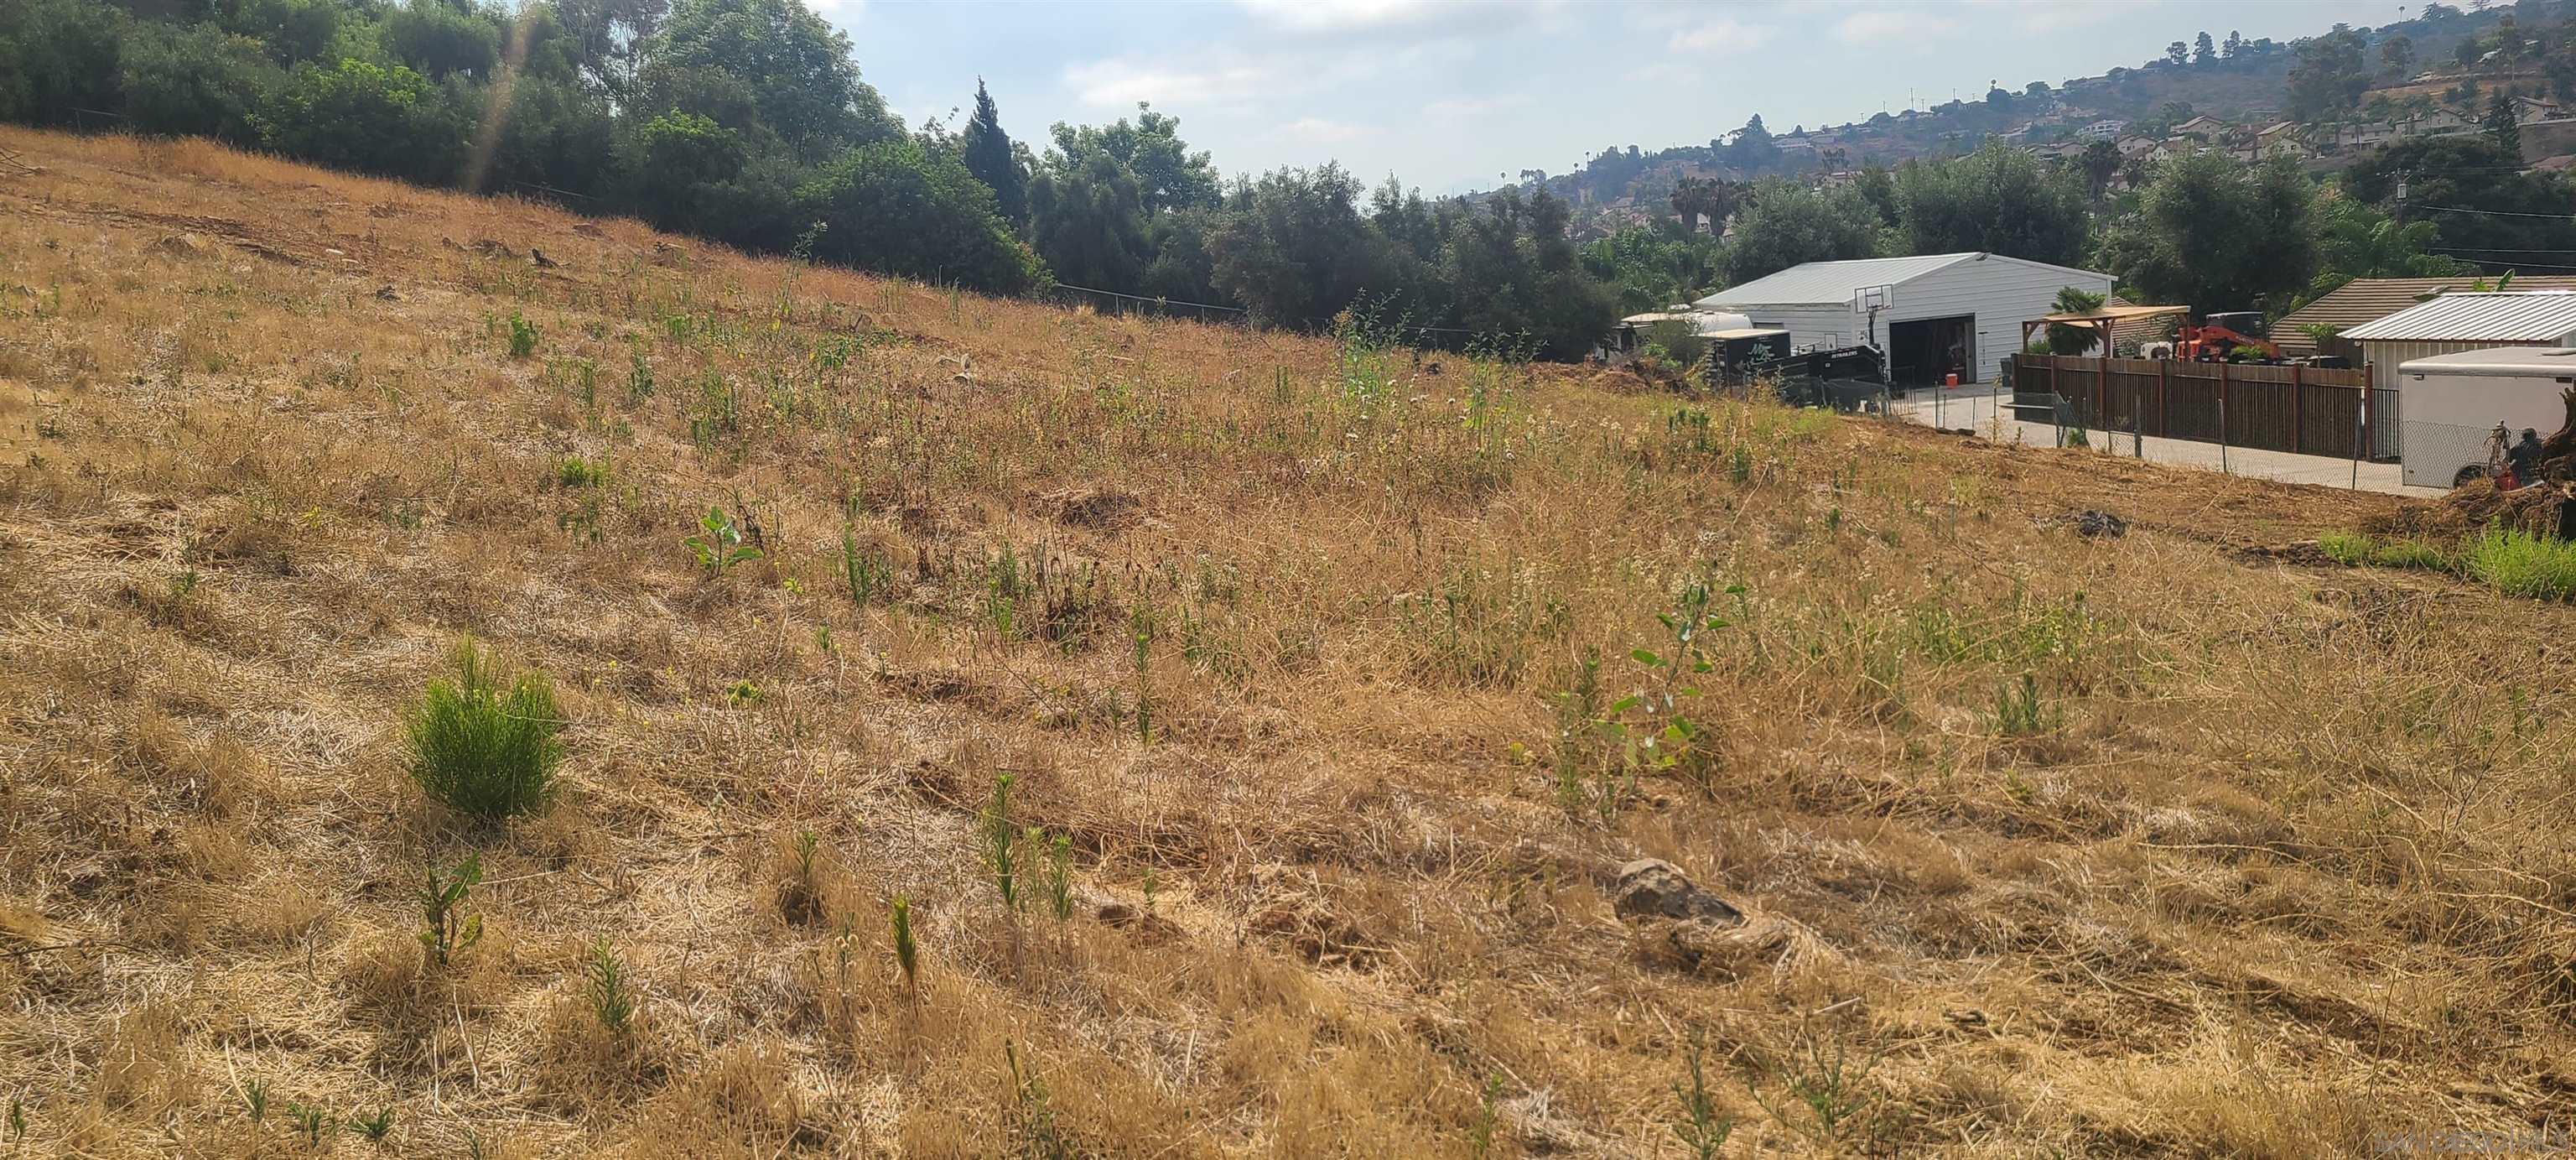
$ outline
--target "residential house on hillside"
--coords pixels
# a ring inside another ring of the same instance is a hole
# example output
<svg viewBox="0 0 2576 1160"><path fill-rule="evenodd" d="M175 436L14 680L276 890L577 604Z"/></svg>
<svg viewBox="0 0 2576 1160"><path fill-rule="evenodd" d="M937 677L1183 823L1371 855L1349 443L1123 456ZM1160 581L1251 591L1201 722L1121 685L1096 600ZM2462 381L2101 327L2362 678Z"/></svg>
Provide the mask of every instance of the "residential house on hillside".
<svg viewBox="0 0 2576 1160"><path fill-rule="evenodd" d="M2119 137L2129 124L2128 120L2117 118L2104 118L2087 124L2076 130L2076 137L2088 140L2109 140Z"/></svg>
<svg viewBox="0 0 2576 1160"><path fill-rule="evenodd" d="M2234 128L2227 122L2205 114L2197 115L2172 127L2168 134L2175 136L2199 136L2214 143Z"/></svg>

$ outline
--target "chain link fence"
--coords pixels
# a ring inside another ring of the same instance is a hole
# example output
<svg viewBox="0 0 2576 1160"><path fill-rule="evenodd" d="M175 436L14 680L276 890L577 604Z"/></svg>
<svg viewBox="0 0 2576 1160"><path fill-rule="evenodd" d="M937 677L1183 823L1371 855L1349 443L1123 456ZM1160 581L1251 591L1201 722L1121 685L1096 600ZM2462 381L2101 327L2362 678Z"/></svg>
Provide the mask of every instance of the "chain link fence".
<svg viewBox="0 0 2576 1160"><path fill-rule="evenodd" d="M2503 463L2502 456L2490 454L2494 425L2483 427L2425 421L2404 421L2400 437L2404 451L2403 482L2410 486L2449 488L2469 478L2489 474ZM2509 432L2509 438L2519 433Z"/></svg>

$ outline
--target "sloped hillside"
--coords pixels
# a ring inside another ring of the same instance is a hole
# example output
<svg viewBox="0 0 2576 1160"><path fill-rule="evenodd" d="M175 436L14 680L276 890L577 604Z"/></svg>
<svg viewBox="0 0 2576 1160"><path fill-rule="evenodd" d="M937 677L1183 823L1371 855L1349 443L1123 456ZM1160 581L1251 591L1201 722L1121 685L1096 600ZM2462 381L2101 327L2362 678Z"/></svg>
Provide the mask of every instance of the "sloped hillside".
<svg viewBox="0 0 2576 1160"><path fill-rule="evenodd" d="M0 132L40 173L0 177L0 1095L0 1143L36 1155L1631 1155L1839 1153L2316 1155L2367 1151L2388 1131L2520 1131L2575 1115L2568 612L2419 574L2322 570L2268 550L2391 515L2399 504L1747 405L1684 405L1610 376L1022 304L732 255L616 223L330 175L211 148ZM489 823L430 802L410 777L405 725L462 647L550 679L564 757L550 802Z"/></svg>

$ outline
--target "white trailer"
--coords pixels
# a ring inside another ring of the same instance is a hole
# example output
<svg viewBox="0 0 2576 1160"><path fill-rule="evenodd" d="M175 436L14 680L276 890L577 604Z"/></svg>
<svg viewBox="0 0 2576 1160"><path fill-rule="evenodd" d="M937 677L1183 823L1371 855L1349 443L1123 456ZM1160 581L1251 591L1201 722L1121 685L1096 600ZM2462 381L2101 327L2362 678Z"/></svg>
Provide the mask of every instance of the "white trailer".
<svg viewBox="0 0 2576 1160"><path fill-rule="evenodd" d="M2398 369L2402 480L2408 486L2451 487L2487 469L2489 437L2499 423L2513 440L2528 428L2545 438L2560 428L2567 415L2562 393L2576 383L2576 347L2513 346L2458 352L2405 361Z"/></svg>

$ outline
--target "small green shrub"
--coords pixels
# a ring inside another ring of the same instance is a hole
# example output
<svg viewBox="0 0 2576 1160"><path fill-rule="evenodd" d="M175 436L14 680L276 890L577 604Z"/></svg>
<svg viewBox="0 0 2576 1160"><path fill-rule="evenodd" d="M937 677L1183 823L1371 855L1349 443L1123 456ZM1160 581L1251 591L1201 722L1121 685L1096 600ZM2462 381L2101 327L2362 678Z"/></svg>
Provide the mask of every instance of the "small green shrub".
<svg viewBox="0 0 2576 1160"><path fill-rule="evenodd" d="M294 1124L296 1134L304 1137L308 1149L319 1149L325 1137L337 1130L338 1120L327 1108L315 1107L291 1103L287 1108L290 1119Z"/></svg>
<svg viewBox="0 0 2576 1160"><path fill-rule="evenodd" d="M508 344L509 356L514 359L528 358L535 351L539 338L539 331L535 324L515 310L508 321L510 329Z"/></svg>
<svg viewBox="0 0 2576 1160"><path fill-rule="evenodd" d="M478 942L482 932L481 916L467 914L463 906L469 890L481 880L480 854L470 853L453 871L443 872L433 867L426 871L426 882L417 896L422 908L424 926L418 936L432 967L445 967L455 955ZM265 1106L265 1087L254 1092L254 1115Z"/></svg>
<svg viewBox="0 0 2576 1160"><path fill-rule="evenodd" d="M2347 566L2371 566L2449 571L2459 566L2453 557L2432 544L2418 540L2380 540L2360 533L2332 531L2320 535L2318 542L2319 551L2333 562Z"/></svg>
<svg viewBox="0 0 2576 1160"><path fill-rule="evenodd" d="M1075 1154L1059 1129L1048 1089L1036 1072L1033 1061L1023 1064L1013 1042L1006 1039L1005 1046L1016 1108L1014 1129L1020 1144L1019 1153L1034 1160L1068 1158Z"/></svg>
<svg viewBox="0 0 2576 1160"><path fill-rule="evenodd" d="M2062 710L2042 703L2034 674L2024 673L2018 686L2006 685L1998 693L1993 719L1996 734L2009 738L2035 737L2055 731L2062 723Z"/></svg>
<svg viewBox="0 0 2576 1160"><path fill-rule="evenodd" d="M381 1143L387 1138L394 1124L395 1114L393 1107L385 1106L380 1108L371 1116L352 1116L349 1121L349 1127L371 1142Z"/></svg>
<svg viewBox="0 0 2576 1160"><path fill-rule="evenodd" d="M632 987L626 966L604 937L594 941L587 953L584 965L585 996L600 1025L613 1035L622 1038L631 1033L634 1010Z"/></svg>
<svg viewBox="0 0 2576 1160"><path fill-rule="evenodd" d="M268 1104L269 1086L266 1079L255 1077L246 1081L243 1086L243 1095L246 1112L250 1120L256 1124L264 1121Z"/></svg>
<svg viewBox="0 0 2576 1160"><path fill-rule="evenodd" d="M845 528L841 541L842 557L841 571L846 591L854 603L863 606L869 604L879 593L887 590L893 578L893 565L881 552L873 548L862 550L849 530Z"/></svg>
<svg viewBox="0 0 2576 1160"><path fill-rule="evenodd" d="M1688 1086L1678 1082L1673 1085L1673 1091L1682 1108L1683 1118L1671 1126L1674 1134L1697 1160L1713 1160L1732 1131L1733 1120L1718 1113L1716 1102L1710 1092L1705 1072L1705 1031L1694 1026L1683 1044L1683 1061Z"/></svg>
<svg viewBox="0 0 2576 1160"><path fill-rule="evenodd" d="M899 895L890 901L890 915L894 953L908 992L917 999L917 972L918 964L917 947L909 916L910 905L907 897Z"/></svg>
<svg viewBox="0 0 2576 1160"><path fill-rule="evenodd" d="M2432 544L2411 540L2385 541L2378 545L2372 556L2372 562L2385 567L2448 571L2458 567L2457 560Z"/></svg>
<svg viewBox="0 0 2576 1160"><path fill-rule="evenodd" d="M2464 545L2462 554L2464 571L2471 577L2509 595L2556 601L2576 600L2576 542L2541 537L2516 529L2492 525Z"/></svg>
<svg viewBox="0 0 2576 1160"><path fill-rule="evenodd" d="M1018 886L1016 844L1019 834L1010 819L1009 792L1013 779L1012 774L996 774L992 796L980 819L985 858L994 879L998 894L1006 909L1015 916L1021 911L1022 899Z"/></svg>
<svg viewBox="0 0 2576 1160"><path fill-rule="evenodd" d="M456 652L457 681L433 680L407 725L410 774L428 796L459 812L489 820L537 811L549 801L564 748L556 738L565 723L547 679L539 672L518 674L506 684L469 638Z"/></svg>
<svg viewBox="0 0 2576 1160"><path fill-rule="evenodd" d="M578 455L569 455L560 460L557 469L557 481L560 487L567 490L595 487L605 482L608 476L607 463L590 461Z"/></svg>
<svg viewBox="0 0 2576 1160"><path fill-rule="evenodd" d="M2370 561L2374 545L2369 537L2357 533L2334 531L2320 535L2318 542L2319 550L2334 562L2348 566L2357 566Z"/></svg>
<svg viewBox="0 0 2576 1160"><path fill-rule="evenodd" d="M711 506L699 523L703 535L684 538L683 542L692 552L698 564L711 576L719 576L735 565L762 557L764 553L759 547L748 544L742 527L720 508Z"/></svg>

